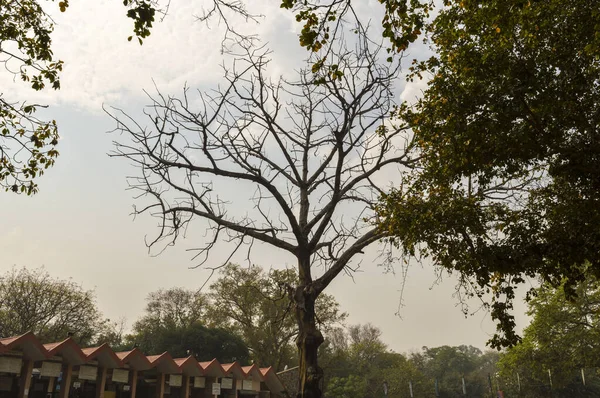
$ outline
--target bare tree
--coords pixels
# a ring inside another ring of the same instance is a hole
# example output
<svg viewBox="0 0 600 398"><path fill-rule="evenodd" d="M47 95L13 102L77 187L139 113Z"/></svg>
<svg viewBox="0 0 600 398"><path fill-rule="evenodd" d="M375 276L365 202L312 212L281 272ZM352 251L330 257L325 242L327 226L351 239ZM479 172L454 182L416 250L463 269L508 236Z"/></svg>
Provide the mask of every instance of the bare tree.
<svg viewBox="0 0 600 398"><path fill-rule="evenodd" d="M300 361L300 397L321 397L322 371L317 362L317 350L324 340L315 320L315 300L339 273L353 271L351 261L368 246L385 238L388 234L374 225L374 205L390 180L386 169L396 174L413 165L411 136L403 126L395 126L386 120L393 106L393 83L400 70L399 62L381 62L383 48L369 40L364 29L359 26L351 44L338 35L319 68L314 68L319 53L306 61L307 70L299 70L296 81L269 77L269 52L264 49L245 49L225 72L226 85L212 92L199 94L195 99L186 88L181 98L161 95L150 96L151 105L145 110L151 124L147 128L120 110L110 112L122 137L113 155L123 157L139 167L139 174L128 181L144 205L135 209L135 214L148 213L160 220L158 235L148 245L173 244L190 226L193 219L205 219L210 232L198 251L198 264L215 269L221 265L205 264L218 242L227 241L233 246L230 255L219 264L225 265L238 249L246 247L250 256L254 242L259 241L290 253L297 259L298 281L289 291L299 328L297 343ZM238 187L233 198L225 198L216 185L232 181ZM253 191L251 208L244 208L248 202L242 195Z"/></svg>

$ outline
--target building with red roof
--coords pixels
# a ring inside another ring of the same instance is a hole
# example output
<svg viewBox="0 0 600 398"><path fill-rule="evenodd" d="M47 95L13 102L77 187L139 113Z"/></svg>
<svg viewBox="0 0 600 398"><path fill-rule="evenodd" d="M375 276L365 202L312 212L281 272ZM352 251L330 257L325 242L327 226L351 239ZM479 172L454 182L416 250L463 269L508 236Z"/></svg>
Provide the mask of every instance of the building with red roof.
<svg viewBox="0 0 600 398"><path fill-rule="evenodd" d="M222 365L217 359L199 363L194 357L174 358L167 352L157 355L146 356L137 348L124 352L114 352L108 344L93 347L81 348L71 337L59 342L42 344L32 332L18 336L0 338L0 398L231 398L238 397L277 398L287 396L284 386L272 368L260 368L255 365L243 366L237 362Z"/></svg>

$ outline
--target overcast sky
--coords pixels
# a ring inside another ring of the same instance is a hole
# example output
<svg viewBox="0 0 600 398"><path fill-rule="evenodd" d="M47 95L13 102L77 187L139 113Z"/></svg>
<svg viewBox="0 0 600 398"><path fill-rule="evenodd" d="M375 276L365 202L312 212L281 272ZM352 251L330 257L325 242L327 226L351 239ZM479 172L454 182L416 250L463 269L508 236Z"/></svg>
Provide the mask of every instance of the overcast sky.
<svg viewBox="0 0 600 398"><path fill-rule="evenodd" d="M132 193L127 191L125 177L133 172L127 163L107 156L115 137L106 132L116 127L102 110L102 105L119 107L138 115L147 101L142 90L152 90L154 82L163 93L179 94L184 84L201 90L213 87L220 82L222 57L220 50L222 31L215 22L209 27L195 21L194 15L200 14L199 2L190 0L172 1L169 14L163 22L157 24L143 46L127 42L131 25L119 0L72 1L65 14L54 12L57 24L53 37L55 55L66 63L60 92L34 93L5 73L0 74L0 86L9 98L32 99L51 105L44 114L56 119L61 132L60 155L56 165L39 181L40 193L31 198L0 192L0 255L2 272L13 266L44 267L54 276L73 280L96 291L99 306L105 315L114 319L125 317L130 325L142 313L147 294L154 290L176 286L197 288L207 280L208 272L190 268L194 241L183 241L156 257L149 256L143 238L155 231L156 221L143 217L131 218ZM385 342L396 351L405 352L427 346L471 344L482 348L495 329L488 315L482 312L465 319L453 296L456 280L448 276L440 282L429 263L409 267L400 317L396 316L403 280L400 274L387 274L373 263L371 252L366 254L360 270L353 278L341 276L327 289L349 314L348 323L372 323L382 329ZM262 23L243 25L247 32L256 32L274 50L272 74L283 74L293 70L306 53L297 46L296 25L292 14L278 9L278 2L253 0L249 9L266 15ZM276 268L294 265L292 259L269 247L261 248L253 259L254 263ZM401 80L398 84L399 100L414 99L423 87L420 82L407 86ZM364 16L380 7L378 0L364 0L357 6ZM417 56L424 50L420 45L410 56ZM520 327L526 322L523 315L518 320Z"/></svg>

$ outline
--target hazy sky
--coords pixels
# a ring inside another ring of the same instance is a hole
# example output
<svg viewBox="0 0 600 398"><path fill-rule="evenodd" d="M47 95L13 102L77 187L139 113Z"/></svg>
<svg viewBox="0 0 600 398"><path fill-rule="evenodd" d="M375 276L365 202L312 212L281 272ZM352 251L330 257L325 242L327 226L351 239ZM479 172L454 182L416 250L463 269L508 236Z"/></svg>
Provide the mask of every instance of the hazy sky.
<svg viewBox="0 0 600 398"><path fill-rule="evenodd" d="M215 23L208 27L195 21L194 15L202 13L200 2L189 0L173 1L167 18L156 26L143 46L126 42L131 26L121 2L112 0L72 2L64 15L52 10L58 25L53 36L55 55L66 63L60 92L34 93L5 73L0 73L0 86L7 97L36 100L51 105L46 114L57 120L61 132L60 155L56 165L39 181L40 193L32 198L0 192L0 267L3 272L14 266L43 267L54 276L72 279L87 288L95 288L100 309L110 318L126 317L130 326L144 309L146 294L157 289L178 286L197 289L209 275L201 269L190 269L194 241L183 241L157 257L149 256L143 238L154 231L157 222L145 217L131 218L132 193L127 191L125 177L133 171L126 162L108 157L114 136L106 132L115 126L102 110L102 105L119 107L138 115L147 101L142 90L152 90L154 82L163 93L179 94L185 83L192 88L211 88L220 82L222 57L220 52L221 28ZM394 350L404 352L424 346L471 344L482 348L495 329L488 315L482 312L465 319L453 295L456 281L450 276L439 282L431 266L416 264L409 268L401 317L396 316L403 280L401 275L387 274L373 262L373 251L365 255L360 272L352 279L343 275L327 289L349 314L348 323L372 323L382 328L384 341ZM259 10L265 17L262 23L243 25L247 31L258 33L274 51L272 73L279 74L292 70L306 53L297 46L296 31L298 27L290 13L278 9L278 2L253 0L249 3L250 10ZM254 263L276 268L294 265L291 258L266 246L255 252ZM407 86L401 80L398 85L400 99L414 99L424 85L420 82ZM357 6L364 16L380 7L378 0L364 0ZM412 57L424 50L422 46L413 50ZM518 320L522 327L526 321L522 315Z"/></svg>

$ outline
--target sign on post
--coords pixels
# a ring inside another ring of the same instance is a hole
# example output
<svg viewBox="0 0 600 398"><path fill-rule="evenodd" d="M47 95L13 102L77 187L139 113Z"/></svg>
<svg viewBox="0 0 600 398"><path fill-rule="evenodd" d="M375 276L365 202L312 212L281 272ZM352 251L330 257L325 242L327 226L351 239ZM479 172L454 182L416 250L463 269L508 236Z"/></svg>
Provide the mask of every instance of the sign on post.
<svg viewBox="0 0 600 398"><path fill-rule="evenodd" d="M220 395L221 393L221 387L220 383L213 383L212 386L212 394L215 395Z"/></svg>

